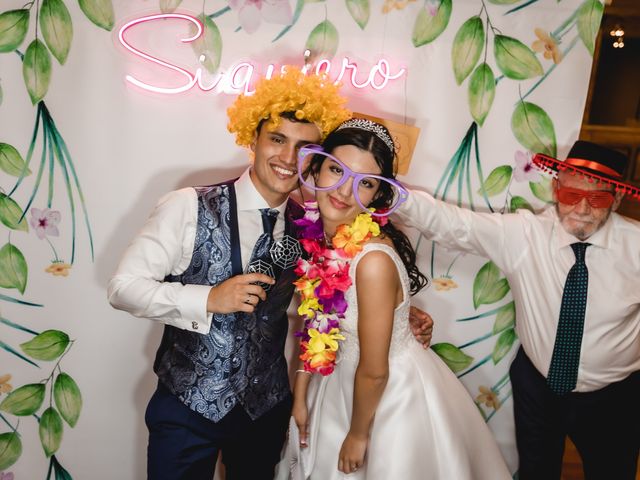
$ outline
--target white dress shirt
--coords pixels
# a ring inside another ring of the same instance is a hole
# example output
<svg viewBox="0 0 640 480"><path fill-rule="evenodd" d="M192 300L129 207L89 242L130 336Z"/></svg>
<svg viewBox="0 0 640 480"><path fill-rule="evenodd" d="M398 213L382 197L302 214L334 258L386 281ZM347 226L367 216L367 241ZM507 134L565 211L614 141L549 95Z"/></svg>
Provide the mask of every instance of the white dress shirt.
<svg viewBox="0 0 640 480"><path fill-rule="evenodd" d="M143 317L177 327L205 334L209 333L212 314L207 313L207 301L211 285L183 285L178 282L164 282L166 275L180 275L187 269L191 262L194 247L198 212L197 194L194 188L185 188L170 193L161 198L142 229L127 248L108 286L108 299L113 307L126 311L137 317ZM235 183L242 263L244 269L249 260L258 237L263 232L262 219L259 209L270 207L254 186L248 168ZM274 239L280 239L284 232L284 219L286 201L275 209L280 210L274 229Z"/></svg>
<svg viewBox="0 0 640 480"><path fill-rule="evenodd" d="M445 246L489 258L503 271L510 284L516 308L516 329L524 350L540 373L546 377L552 356L565 280L568 272L576 261L570 244L581 241L567 233L560 223L554 206L537 215L527 210L505 215L473 212L436 200L425 192L412 191L407 201L397 211L402 222L421 231L427 238ZM586 251L586 263L589 273L588 296L576 391L582 392L596 390L625 378L631 373L640 369L640 223L612 213L605 225L587 240L591 245Z"/></svg>

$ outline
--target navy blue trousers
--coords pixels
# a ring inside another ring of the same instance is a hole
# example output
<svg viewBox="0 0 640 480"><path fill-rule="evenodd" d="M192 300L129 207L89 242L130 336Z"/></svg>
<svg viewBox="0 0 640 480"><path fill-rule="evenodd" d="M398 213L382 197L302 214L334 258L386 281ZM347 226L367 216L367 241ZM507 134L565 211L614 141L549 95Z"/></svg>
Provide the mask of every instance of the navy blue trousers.
<svg viewBox="0 0 640 480"><path fill-rule="evenodd" d="M521 347L510 368L514 405L516 440L519 457L519 480L560 480L565 438L569 436L581 456L586 480L635 480L640 444L640 371L634 373L625 379L593 392L575 393L559 396L548 388L545 377L538 372Z"/></svg>
<svg viewBox="0 0 640 480"><path fill-rule="evenodd" d="M149 432L148 459L148 480L212 480L218 456L222 452L222 461L225 466L227 480L272 480L285 438L291 411L291 397L284 401L256 420L252 420L245 412L241 406L237 406L218 422L213 422L188 408L160 383L147 406L145 419Z"/></svg>

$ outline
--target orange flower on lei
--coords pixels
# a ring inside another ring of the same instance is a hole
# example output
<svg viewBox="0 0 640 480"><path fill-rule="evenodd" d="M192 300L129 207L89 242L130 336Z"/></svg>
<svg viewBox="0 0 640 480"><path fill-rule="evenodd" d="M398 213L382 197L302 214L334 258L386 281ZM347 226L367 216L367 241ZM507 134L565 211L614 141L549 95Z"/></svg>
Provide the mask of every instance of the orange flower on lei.
<svg viewBox="0 0 640 480"><path fill-rule="evenodd" d="M365 213L358 215L351 226L345 224L341 225L337 228L336 233L332 240L333 248L342 248L348 257L353 257L362 250L363 244L373 236L378 236L380 233L380 225L372 219L371 215Z"/></svg>
<svg viewBox="0 0 640 480"><path fill-rule="evenodd" d="M338 340L343 340L346 338L340 333L338 328L333 328L327 333L321 333L316 329L312 328L308 330L309 340L303 343L304 352L299 358L309 365L311 371L318 371L324 375L332 373L338 347Z"/></svg>

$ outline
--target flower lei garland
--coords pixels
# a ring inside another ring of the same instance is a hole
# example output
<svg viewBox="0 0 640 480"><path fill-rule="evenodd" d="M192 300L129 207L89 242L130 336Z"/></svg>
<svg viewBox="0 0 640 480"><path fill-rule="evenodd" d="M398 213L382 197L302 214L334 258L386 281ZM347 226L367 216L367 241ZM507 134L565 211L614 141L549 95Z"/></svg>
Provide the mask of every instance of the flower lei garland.
<svg viewBox="0 0 640 480"><path fill-rule="evenodd" d="M295 222L298 228L298 237L310 260L299 258L295 272L300 278L294 282L296 291L301 294L301 303L297 311L304 318L304 328L296 335L301 338L300 345L301 354L299 358L304 361L304 368L306 372L328 375L332 373L335 365L336 353L339 347L338 341L346 338L340 333L340 323L348 306L344 298L344 293L352 285L349 269L351 259L362 250L363 244L371 238L380 235L380 227L386 225L387 217L374 217L368 212L359 214L351 225L342 224L338 227L330 245L326 245L322 223L316 202L305 202L305 216Z"/></svg>

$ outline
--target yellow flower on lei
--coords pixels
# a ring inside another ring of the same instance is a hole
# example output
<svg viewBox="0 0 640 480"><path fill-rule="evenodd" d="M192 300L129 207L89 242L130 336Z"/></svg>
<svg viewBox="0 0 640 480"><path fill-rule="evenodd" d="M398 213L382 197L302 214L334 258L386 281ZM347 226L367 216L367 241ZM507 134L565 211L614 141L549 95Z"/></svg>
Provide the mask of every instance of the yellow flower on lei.
<svg viewBox="0 0 640 480"><path fill-rule="evenodd" d="M377 237L380 233L380 225L372 219L371 215L367 213L363 213L358 215L351 226L345 224L341 225L337 228L336 233L331 242L335 248L341 248L349 257L353 257L362 250L364 244L372 235Z"/></svg>
<svg viewBox="0 0 640 480"><path fill-rule="evenodd" d="M315 311L322 311L322 305L319 304L317 297L311 297L302 301L298 309L298 314L302 316L307 316L311 318L315 317Z"/></svg>
<svg viewBox="0 0 640 480"><path fill-rule="evenodd" d="M333 328L327 333L320 333L317 329L311 328L309 332L310 339L308 343L309 347L308 351L313 355L323 352L327 350L335 353L338 349L338 344L337 340L343 340L346 338L340 333L338 328Z"/></svg>

